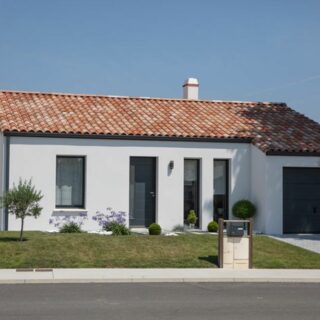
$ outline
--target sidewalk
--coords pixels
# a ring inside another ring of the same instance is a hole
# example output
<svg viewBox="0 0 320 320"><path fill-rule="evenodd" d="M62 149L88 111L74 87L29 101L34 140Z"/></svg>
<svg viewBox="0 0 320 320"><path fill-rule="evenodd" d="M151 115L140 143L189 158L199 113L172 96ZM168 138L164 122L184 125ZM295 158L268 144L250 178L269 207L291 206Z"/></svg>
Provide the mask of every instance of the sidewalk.
<svg viewBox="0 0 320 320"><path fill-rule="evenodd" d="M320 283L320 269L315 270L291 269L262 269L240 270L206 269L34 269L25 270L7 269L0 269L0 284L9 283L99 283L111 283L148 282L299 282Z"/></svg>

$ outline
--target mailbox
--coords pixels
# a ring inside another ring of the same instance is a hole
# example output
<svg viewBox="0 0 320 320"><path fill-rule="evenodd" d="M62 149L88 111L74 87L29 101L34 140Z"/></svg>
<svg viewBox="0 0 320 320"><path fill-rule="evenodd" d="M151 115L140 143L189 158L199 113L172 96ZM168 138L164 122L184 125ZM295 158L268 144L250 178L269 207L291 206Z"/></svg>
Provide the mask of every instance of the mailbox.
<svg viewBox="0 0 320 320"><path fill-rule="evenodd" d="M240 237L244 236L244 234L245 224L241 222L231 222L227 224L227 236L232 237Z"/></svg>
<svg viewBox="0 0 320 320"><path fill-rule="evenodd" d="M253 224L252 220L229 220L219 219L218 238L218 252L219 266L220 268L235 269L245 269L252 268L252 244Z"/></svg>

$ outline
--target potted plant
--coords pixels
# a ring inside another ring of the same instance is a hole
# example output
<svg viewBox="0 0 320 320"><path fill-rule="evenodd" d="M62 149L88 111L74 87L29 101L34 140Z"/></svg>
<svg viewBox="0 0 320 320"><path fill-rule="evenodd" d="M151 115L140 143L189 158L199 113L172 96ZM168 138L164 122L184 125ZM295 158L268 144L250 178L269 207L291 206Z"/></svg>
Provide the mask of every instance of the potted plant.
<svg viewBox="0 0 320 320"><path fill-rule="evenodd" d="M198 219L195 211L194 210L190 210L188 215L187 217L187 221L189 225L189 228L192 229L194 228L196 223Z"/></svg>

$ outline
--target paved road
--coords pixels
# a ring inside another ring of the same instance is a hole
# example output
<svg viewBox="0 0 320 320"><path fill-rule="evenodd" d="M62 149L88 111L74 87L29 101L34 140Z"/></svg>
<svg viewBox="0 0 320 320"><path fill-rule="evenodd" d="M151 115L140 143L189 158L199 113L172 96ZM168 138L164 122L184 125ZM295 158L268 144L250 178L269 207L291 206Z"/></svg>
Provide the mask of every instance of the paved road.
<svg viewBox="0 0 320 320"><path fill-rule="evenodd" d="M113 320L158 319L197 319L204 320L208 319L249 320L279 319L283 320L290 319L320 319L320 284L260 284L186 283L141 283L134 284L44 284L0 285L0 320L24 319L41 320L53 319L57 320L64 319L90 320L103 319Z"/></svg>

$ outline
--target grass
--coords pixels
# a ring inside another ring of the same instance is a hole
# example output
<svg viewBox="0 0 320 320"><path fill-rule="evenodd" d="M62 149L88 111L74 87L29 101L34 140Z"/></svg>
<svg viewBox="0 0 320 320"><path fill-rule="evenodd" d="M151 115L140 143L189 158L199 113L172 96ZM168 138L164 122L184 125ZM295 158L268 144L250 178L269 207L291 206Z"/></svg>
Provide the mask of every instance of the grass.
<svg viewBox="0 0 320 320"><path fill-rule="evenodd" d="M320 254L309 251L286 243L270 238L266 236L255 236L253 244L254 249L253 254L253 264L255 268L267 268L310 269L320 269Z"/></svg>
<svg viewBox="0 0 320 320"><path fill-rule="evenodd" d="M175 237L134 235L130 236L102 236L91 234L51 234L39 232L25 232L25 241L21 242L17 241L18 232L0 232L0 268L43 268L47 267L64 268L87 268L91 267L106 268L208 268L217 267L217 236L188 234ZM254 268L320 268L320 254L313 253L264 236L255 236L254 241Z"/></svg>

